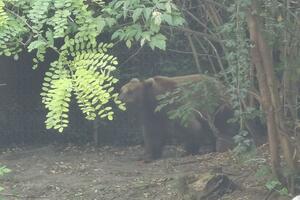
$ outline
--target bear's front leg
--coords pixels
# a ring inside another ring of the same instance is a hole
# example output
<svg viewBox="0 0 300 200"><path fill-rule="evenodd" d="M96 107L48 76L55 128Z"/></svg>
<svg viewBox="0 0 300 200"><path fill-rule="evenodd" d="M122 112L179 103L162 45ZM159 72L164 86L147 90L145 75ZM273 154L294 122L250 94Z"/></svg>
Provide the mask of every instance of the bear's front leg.
<svg viewBox="0 0 300 200"><path fill-rule="evenodd" d="M144 150L145 148L144 157L144 161L147 162L161 158L163 150L163 148L165 144L165 133L161 130L159 130L155 127L150 127L146 128L145 126L143 135L144 137Z"/></svg>

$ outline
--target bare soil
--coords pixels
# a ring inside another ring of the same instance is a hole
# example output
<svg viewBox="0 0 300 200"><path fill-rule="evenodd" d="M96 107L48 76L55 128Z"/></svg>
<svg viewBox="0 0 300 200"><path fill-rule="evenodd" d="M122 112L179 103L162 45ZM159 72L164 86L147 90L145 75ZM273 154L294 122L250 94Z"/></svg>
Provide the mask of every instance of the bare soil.
<svg viewBox="0 0 300 200"><path fill-rule="evenodd" d="M143 150L141 146L127 147L107 147L95 148L91 146L57 145L49 145L42 147L27 147L7 149L0 152L0 166L4 165L11 169L12 172L0 178L0 185L6 189L1 194L0 199L17 200L37 199L46 200L165 200L184 200L187 198L182 195L183 186L179 183L180 177L187 176L200 176L214 169L222 169L223 173L229 176L240 187L232 193L224 195L221 199L226 200L284 200L287 198L277 197L266 190L262 178L256 176L257 164L238 164L229 153L213 153L202 155L181 157L182 152L180 148L175 146L168 146L165 151L163 159L149 163L145 163L138 161L138 157L142 154Z"/></svg>

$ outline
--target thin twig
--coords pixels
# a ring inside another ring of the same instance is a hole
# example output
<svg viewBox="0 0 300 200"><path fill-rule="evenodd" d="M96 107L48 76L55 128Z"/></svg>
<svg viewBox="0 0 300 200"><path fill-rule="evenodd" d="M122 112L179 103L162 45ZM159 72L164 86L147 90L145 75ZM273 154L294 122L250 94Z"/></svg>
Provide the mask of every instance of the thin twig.
<svg viewBox="0 0 300 200"><path fill-rule="evenodd" d="M187 14L191 17L199 24L203 27L212 35L214 35L214 33L205 25L207 24L205 24L198 18L192 13L190 11L186 11Z"/></svg>
<svg viewBox="0 0 300 200"><path fill-rule="evenodd" d="M210 64L211 65L215 75L216 73L217 75L217 70L215 65L212 59L210 58L212 57L208 57L208 60ZM206 49L202 43L199 38L195 37L196 40L202 49L206 54L208 54L208 50ZM209 55L212 56L214 55Z"/></svg>
<svg viewBox="0 0 300 200"><path fill-rule="evenodd" d="M22 21L30 30L34 32L34 30L30 24L23 18L19 15L11 10L7 8L5 8L5 11L9 12L11 14Z"/></svg>
<svg viewBox="0 0 300 200"><path fill-rule="evenodd" d="M190 34L187 35L187 36L191 49L193 53L193 55L197 69L199 73L203 73L202 72L200 65L199 59L197 53L197 51L193 43L192 38Z"/></svg>
<svg viewBox="0 0 300 200"><path fill-rule="evenodd" d="M212 0L201 0L199 1L204 1L211 4L218 6L220 8L227 10L228 8L222 4Z"/></svg>
<svg viewBox="0 0 300 200"><path fill-rule="evenodd" d="M193 52L189 51L183 51L175 49L173 49L167 48L169 49L165 49L168 51L177 53L182 54L193 54ZM216 59L216 56L210 54L209 55L206 51L205 54L197 53L198 56L209 57L215 57Z"/></svg>
<svg viewBox="0 0 300 200"><path fill-rule="evenodd" d="M141 46L136 52L129 57L121 64L119 65L121 66L128 62L130 60L134 57L142 50L143 46Z"/></svg>
<svg viewBox="0 0 300 200"><path fill-rule="evenodd" d="M214 45L208 38L204 37L204 38L210 45L214 51L217 58L218 63L221 69L224 74L225 81L228 83L228 79L229 80L226 74L225 68L222 62L222 60L215 46Z"/></svg>
<svg viewBox="0 0 300 200"><path fill-rule="evenodd" d="M218 38L213 36L205 33L196 31L185 27L171 27L173 28L180 31L191 34L196 35L201 37L205 37L213 41L220 43L223 42ZM160 27L171 28L169 27L171 26L163 25Z"/></svg>

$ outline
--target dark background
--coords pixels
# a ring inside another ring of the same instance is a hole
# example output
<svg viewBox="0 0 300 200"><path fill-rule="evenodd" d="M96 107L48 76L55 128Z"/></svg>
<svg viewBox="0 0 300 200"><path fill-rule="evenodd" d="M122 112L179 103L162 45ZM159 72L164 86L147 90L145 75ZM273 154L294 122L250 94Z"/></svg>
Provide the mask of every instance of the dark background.
<svg viewBox="0 0 300 200"><path fill-rule="evenodd" d="M40 92L44 74L51 62L56 58L54 53L49 52L46 57L46 61L39 66L36 70L32 70L32 55L28 53L21 53L17 61L12 58L0 56L0 82L7 85L0 87L0 145L3 146L15 144L42 144L52 142L63 142L82 143L93 142L93 132L98 131L99 138L97 142L101 145L120 145L141 143L141 131L134 113L129 111L123 112L117 110L115 118L112 122L103 120L89 121L84 118L75 101L71 102L70 117L70 122L69 126L63 133L59 133L53 130L46 130L44 123L46 113L41 101ZM111 53L118 57L119 65L116 75L120 81L115 89L118 90L125 83L133 77L142 79L157 75L166 75L170 76L197 73L193 58L186 39L181 33L169 38L167 51L153 51L148 47L133 46L130 50L121 43L115 46ZM206 65L204 60L202 65Z"/></svg>

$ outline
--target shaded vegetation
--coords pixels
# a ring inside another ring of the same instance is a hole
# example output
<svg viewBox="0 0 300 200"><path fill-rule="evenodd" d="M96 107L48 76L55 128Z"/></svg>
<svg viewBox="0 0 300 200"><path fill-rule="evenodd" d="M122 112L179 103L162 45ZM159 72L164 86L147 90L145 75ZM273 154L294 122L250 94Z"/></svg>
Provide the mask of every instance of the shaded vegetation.
<svg viewBox="0 0 300 200"><path fill-rule="evenodd" d="M299 87L299 35L300 2L292 0L277 1L247 0L226 0L218 1L196 0L180 1L158 0L153 1L141 0L131 1L127 0L106 2L98 1L57 0L33 1L1 0L0 5L0 53L18 59L22 50L33 51L36 55L33 59L35 67L46 59L46 52L51 52L59 57L52 62L52 67L46 66L50 71L46 74L42 96L48 112L46 123L47 127L62 131L67 125L69 121L67 113L71 99L71 95L75 94L80 107L87 119L95 119L97 113L101 117L112 119L113 112L118 112L111 103L124 109L123 105L118 99L114 88L118 77L122 83L132 77L140 76L147 77L158 74L171 75L195 73L206 73L225 82L235 112L234 121L240 124L240 135L238 142L243 143L250 133L248 119L259 118L267 127L271 159L270 165L278 183L272 182L272 187L287 187L291 193L296 192L298 185L296 180L299 169ZM115 47L109 52L104 49L106 44L100 45L99 41L110 43L112 39ZM115 121L117 127L126 127L131 130L129 121ZM119 58L119 65L110 52ZM188 105L188 110L193 106L197 109L196 105ZM186 113L179 110L186 119Z"/></svg>

